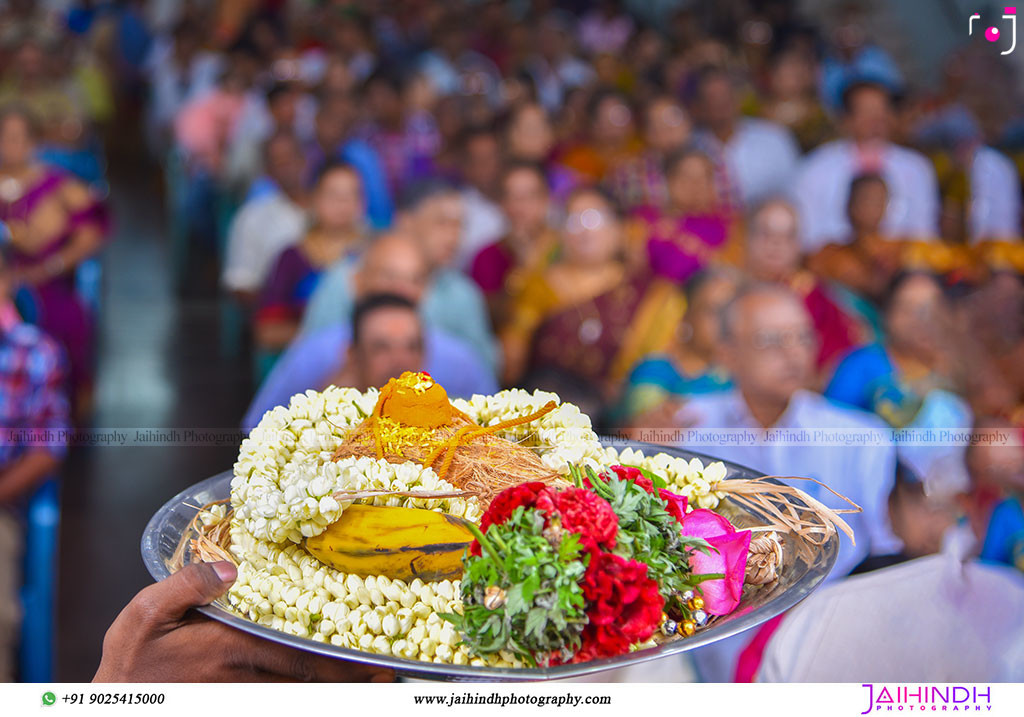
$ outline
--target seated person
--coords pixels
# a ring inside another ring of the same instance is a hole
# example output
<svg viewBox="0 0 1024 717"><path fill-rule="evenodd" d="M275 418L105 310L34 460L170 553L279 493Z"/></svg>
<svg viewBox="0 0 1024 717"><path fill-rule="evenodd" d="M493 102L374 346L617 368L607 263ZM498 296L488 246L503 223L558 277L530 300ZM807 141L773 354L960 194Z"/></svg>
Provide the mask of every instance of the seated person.
<svg viewBox="0 0 1024 717"><path fill-rule="evenodd" d="M645 262L655 274L679 282L684 282L696 272L713 263L739 263L742 246L739 235L729 213L725 211L717 195L714 180L714 168L710 159L699 151L684 149L669 153L664 168L668 198L666 205L642 207L634 212L630 235L631 251L646 257Z"/></svg>
<svg viewBox="0 0 1024 717"><path fill-rule="evenodd" d="M888 188L882 175L869 173L856 176L850 184L847 212L851 233L848 242L827 244L808 257L808 267L821 278L833 281L854 292L874 301L878 301L902 267L902 242L884 237L881 226L889 200Z"/></svg>
<svg viewBox="0 0 1024 717"><path fill-rule="evenodd" d="M567 147L560 157L560 164L577 175L583 182L601 182L612 167L629 161L640 155L642 144L635 132L632 110L626 98L619 90L604 88L595 92L588 101L586 109L586 138Z"/></svg>
<svg viewBox="0 0 1024 717"><path fill-rule="evenodd" d="M665 173L666 158L672 153L685 147L692 138L692 122L679 100L669 94L655 96L647 101L644 110L644 130L645 150L640 156L620 163L612 168L604 184L620 206L629 209L640 206L663 206L668 200Z"/></svg>
<svg viewBox="0 0 1024 717"><path fill-rule="evenodd" d="M365 209L359 176L355 169L348 164L334 163L326 166L320 174L311 198L312 226L297 243L284 249L278 256L264 285L255 316L255 338L259 347L270 352L278 352L285 348L298 331L304 308L325 269L346 256L362 251L365 243L364 227Z"/></svg>
<svg viewBox="0 0 1024 717"><path fill-rule="evenodd" d="M974 468L973 479L987 482L1004 496L993 508L988 520L979 557L984 561L1012 566L1024 572L1024 448L1022 444L1024 434L1019 427L1012 426L1004 422L998 423L992 422L987 430L990 436L995 429L1002 434L1003 440L1001 444L980 445L975 448L971 467Z"/></svg>
<svg viewBox="0 0 1024 717"><path fill-rule="evenodd" d="M326 94L320 98L320 104L315 118L313 138L308 142L305 152L310 171L315 174L327 163L337 160L343 161L355 167L360 174L367 206L367 218L374 229L383 230L391 225L394 210L392 197L381 158L373 148L353 131L357 113L352 96L334 91Z"/></svg>
<svg viewBox="0 0 1024 717"><path fill-rule="evenodd" d="M487 126L465 128L458 140L458 158L462 183L462 196L464 213L462 233L454 264L468 273L470 263L479 250L506 232L506 218L499 204L503 161L501 143L496 131Z"/></svg>
<svg viewBox="0 0 1024 717"><path fill-rule="evenodd" d="M842 516L854 532L856 542L840 540L839 555L828 580L844 576L868 556L897 552L901 543L891 532L886 501L895 480L896 450L892 444L884 442L850 445L840 443L844 435L889 435L882 422L870 414L835 404L813 391L816 339L812 321L802 301L790 290L776 284L758 284L743 288L722 312L722 361L732 377L735 389L692 397L678 413L678 425L701 429L741 429L754 432L758 439L737 441L729 447L731 460L771 475L815 478L862 507L862 512ZM732 680L739 653L752 636L746 634L697 649L694 654L702 678L712 681ZM821 486L808 481L794 480L790 483L835 510L850 506ZM817 441L809 445L791 440L789 436L822 429L840 436L833 442ZM722 447L688 441L686 448L716 454Z"/></svg>
<svg viewBox="0 0 1024 717"><path fill-rule="evenodd" d="M728 376L718 362L719 314L735 293L739 282L739 276L732 270L720 268L705 270L694 275L686 284L686 311L673 342L664 353L647 356L632 370L625 387L617 419L632 428L650 427L655 428L670 425L671 419L686 397L724 389L731 386Z"/></svg>
<svg viewBox="0 0 1024 717"><path fill-rule="evenodd" d="M510 108L504 123L503 146L509 162L525 162L539 165L544 172L552 194L557 199L564 199L570 191L578 185L580 180L577 175L557 162L556 143L556 134L550 115L541 103L528 99Z"/></svg>
<svg viewBox="0 0 1024 717"><path fill-rule="evenodd" d="M991 369L978 370L971 373L983 379L982 385L972 389L972 393L981 392L989 397L982 399L972 398L978 414L1004 416L1020 427L1024 427L1024 282L1019 274L999 270L956 303L958 323L966 328L966 344L991 361ZM974 359L976 365L983 365Z"/></svg>
<svg viewBox="0 0 1024 717"><path fill-rule="evenodd" d="M396 378L406 371L418 372L424 369L424 340L422 323L412 302L396 294L372 294L359 302L354 310L350 338L343 365L325 382L325 386L353 387L364 392L372 388L379 388L392 378Z"/></svg>
<svg viewBox="0 0 1024 717"><path fill-rule="evenodd" d="M441 330L430 326L423 321L414 301L403 295L374 293L372 288L356 303L351 324L338 324L301 335L282 356L262 385L247 412L243 422L243 428L249 432L269 409L286 404L293 395L309 389L321 389L330 384L352 386L362 390L383 385L388 379L405 371L426 370L443 385L451 396L469 398L475 393L489 394L498 390L493 374L465 344Z"/></svg>
<svg viewBox="0 0 1024 717"><path fill-rule="evenodd" d="M839 363L824 393L829 398L878 415L893 427L902 427L910 424L921 409L929 393L937 389L951 395L958 392L963 380L957 347L953 345L949 306L937 280L926 274L908 274L897 277L883 306L885 341L858 348L849 354Z"/></svg>
<svg viewBox="0 0 1024 717"><path fill-rule="evenodd" d="M31 297L36 309L36 322L45 333L58 342L68 359L71 398L76 415L85 416L91 403L94 372L94 317L75 289L76 268L100 250L108 228L105 206L90 188L64 172L35 160L37 128L32 114L16 105L0 109L0 181L5 193L0 203L0 221L8 222L12 267L18 282Z"/></svg>
<svg viewBox="0 0 1024 717"><path fill-rule="evenodd" d="M746 241L746 267L750 276L758 281L778 283L791 289L802 298L813 321L817 339L818 351L816 365L820 375L828 376L837 361L860 342L862 332L856 321L841 309L827 288L809 272L803 269L797 214L794 207L784 200L769 200L754 209L749 218Z"/></svg>
<svg viewBox="0 0 1024 717"><path fill-rule="evenodd" d="M509 311L508 302L520 289L524 276L550 265L559 247L559 236L549 224L551 209L550 189L546 175L541 165L523 162L510 164L504 173L501 184L501 201L508 228L504 236L479 250L471 262L470 275L482 290L487 300L493 324L497 328L503 326Z"/></svg>
<svg viewBox="0 0 1024 717"><path fill-rule="evenodd" d="M857 81L849 84L843 94L843 137L820 146L802 160L790 191L800 211L804 247L809 251L815 251L830 242L841 242L851 234L846 211L850 185L854 178L865 173L880 174L884 179L891 197L880 226L884 237L894 239L933 240L938 234L938 188L933 168L925 156L892 142L897 127L893 96L887 88L876 83Z"/></svg>
<svg viewBox="0 0 1024 717"><path fill-rule="evenodd" d="M770 61L768 81L768 94L761 106L759 115L763 118L790 129L796 139L802 152L808 152L830 137L834 130L831 119L818 98L815 78L817 74L816 59L813 53L800 49L788 49L777 53Z"/></svg>
<svg viewBox="0 0 1024 717"><path fill-rule="evenodd" d="M574 189L567 202L561 254L555 263L523 280L523 289L512 301L511 319L500 334L505 354L504 384L515 386L526 373L549 369L561 369L576 374L600 387L606 398L612 398L633 365L644 355L665 349L683 313L683 296L677 284L631 269L625 257L625 235L620 216L602 191L592 188Z"/></svg>
<svg viewBox="0 0 1024 717"><path fill-rule="evenodd" d="M497 364L497 353L484 300L476 285L453 266L456 250L460 241L463 219L463 204L459 191L445 182L431 180L413 184L405 195L403 204L396 219L395 232L417 239L429 263L427 287L422 300L421 311L427 323L445 331L473 348L480 358L494 369ZM322 280L310 299L302 320L302 332L308 332L343 323L351 313L353 291L352 276L354 268L351 262L338 262L326 271Z"/></svg>
<svg viewBox="0 0 1024 717"><path fill-rule="evenodd" d="M245 306L252 306L265 282L276 258L284 249L298 241L305 234L307 219L305 208L308 198L305 188L306 164L299 140L291 133L276 133L264 145L264 166L273 187L271 191L244 202L232 220L228 230L226 256L221 283Z"/></svg>
<svg viewBox="0 0 1024 717"><path fill-rule="evenodd" d="M23 323L10 297L12 282L9 243L0 246L0 422L6 430L5 440L0 447L0 683L14 680L14 651L18 641L20 617L19 578L22 563L23 513L26 502L36 487L55 472L64 456L66 439L59 435L70 428L69 405L66 382L68 375L64 354L59 345L35 326Z"/></svg>
<svg viewBox="0 0 1024 717"><path fill-rule="evenodd" d="M225 185L239 192L248 192L252 194L266 188L266 183L262 181L260 155L262 147L272 135L282 132L293 133L304 142L312 133L312 120L315 104L314 100L296 83L277 81L264 94L257 92L252 93L247 107L231 138L230 144L226 151L224 172L220 181Z"/></svg>
<svg viewBox="0 0 1024 717"><path fill-rule="evenodd" d="M717 172L716 180L719 197L726 206L733 208L747 206L786 190L791 182L799 160L799 147L792 133L783 126L767 120L742 116L738 88L730 71L720 66L708 65L693 74L693 111L699 126L694 141L714 162Z"/></svg>

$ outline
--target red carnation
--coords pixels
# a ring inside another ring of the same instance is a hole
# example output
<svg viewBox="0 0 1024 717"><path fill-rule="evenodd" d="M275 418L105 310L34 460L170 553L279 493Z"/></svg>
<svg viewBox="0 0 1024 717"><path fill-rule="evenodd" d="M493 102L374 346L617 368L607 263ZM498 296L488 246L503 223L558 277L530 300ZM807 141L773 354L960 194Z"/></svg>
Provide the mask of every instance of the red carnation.
<svg viewBox="0 0 1024 717"><path fill-rule="evenodd" d="M597 658L610 657L626 653L632 643L649 639L660 624L664 601L659 592L658 584L647 576L647 565L609 553L598 553L593 555L581 584L587 605L588 625L584 628L582 647L573 660L579 662Z"/></svg>
<svg viewBox="0 0 1024 717"><path fill-rule="evenodd" d="M549 509L545 512L550 512L554 510L554 505L550 497L545 495L551 491L548 486L541 482L528 482L505 489L494 498L481 518L480 527L481 531L485 533L491 524L501 524L510 519L516 508L523 506L528 508L536 506ZM542 495L547 499L542 501ZM542 507L537 505L543 503Z"/></svg>
<svg viewBox="0 0 1024 717"><path fill-rule="evenodd" d="M553 491L543 482L528 482L505 489L495 497L482 517L479 526L482 533L486 534L487 530L493 524L502 524L511 518L514 511L521 506L528 508L534 507L548 515L557 511L552 495ZM470 548L470 554L474 556L481 556L481 547L475 539Z"/></svg>
<svg viewBox="0 0 1024 717"><path fill-rule="evenodd" d="M573 488L555 493L555 501L563 529L570 533L580 533L581 543L588 552L596 552L602 548L611 549L615 544L618 527L618 518L609 503L592 491Z"/></svg>

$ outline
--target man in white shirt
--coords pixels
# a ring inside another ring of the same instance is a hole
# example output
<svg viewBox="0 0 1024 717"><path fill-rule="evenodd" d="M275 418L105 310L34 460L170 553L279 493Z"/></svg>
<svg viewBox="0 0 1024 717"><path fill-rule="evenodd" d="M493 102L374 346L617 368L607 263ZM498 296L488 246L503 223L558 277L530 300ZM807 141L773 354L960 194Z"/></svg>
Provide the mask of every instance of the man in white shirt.
<svg viewBox="0 0 1024 717"><path fill-rule="evenodd" d="M301 238L307 224L305 188L306 162L301 144L293 134L281 132L271 137L264 148L266 169L275 186L275 191L261 195L244 203L232 221L228 233L226 258L222 278L222 284L244 304L251 305L261 289L274 260L281 251Z"/></svg>
<svg viewBox="0 0 1024 717"><path fill-rule="evenodd" d="M756 285L742 289L722 312L722 365L728 370L736 386L734 390L695 397L683 406L678 419L687 426L685 447L729 459L769 475L811 477L860 505L864 512L843 516L855 533L856 545L840 534L840 550L831 577L846 575L869 554L895 553L901 545L889 526L887 499L895 480L896 452L882 421L869 414L840 406L807 389L812 384L817 346L812 321L800 299L786 288L775 285ZM745 634L696 652L697 665L705 681L727 681L733 679L736 657L751 635ZM726 448L711 439L701 437L701 429L749 429L755 440L737 441ZM849 508L848 504L809 480L789 482L832 508Z"/></svg>
<svg viewBox="0 0 1024 717"><path fill-rule="evenodd" d="M890 499L894 528L906 545L902 556L890 556L890 560L914 559L833 583L819 591L788 613L768 642L756 676L759 681L808 682L935 682L944 683L1024 680L1024 575L1010 567L965 559L973 550L975 537L967 526L954 526L956 512L948 498L941 498L926 479L924 484L900 480Z"/></svg>
<svg viewBox="0 0 1024 717"><path fill-rule="evenodd" d="M697 84L694 113L700 127L695 136L696 144L711 156L717 166L716 179L721 199L731 207L749 206L769 196L782 192L787 188L799 161L799 147L793 135L787 128L769 121L741 117L733 81L725 70L710 68L702 73Z"/></svg>
<svg viewBox="0 0 1024 717"><path fill-rule="evenodd" d="M1024 577L1012 568L973 561L962 563L953 556L938 554L858 576L827 586L789 613L768 643L757 680L768 682L856 682L947 683L1007 681L1020 682L1024 677L1024 596Z"/></svg>
<svg viewBox="0 0 1024 717"><path fill-rule="evenodd" d="M881 174L889 188L890 198L881 229L890 238L931 239L938 235L939 191L934 170L930 162L918 152L896 145L890 141L895 121L890 91L881 85L869 83L854 83L844 93L844 127L847 137L824 144L808 155L799 168L792 190L792 196L800 211L804 245L808 251L813 251L828 243L846 243L852 235L846 211L851 181L857 176L866 173Z"/></svg>

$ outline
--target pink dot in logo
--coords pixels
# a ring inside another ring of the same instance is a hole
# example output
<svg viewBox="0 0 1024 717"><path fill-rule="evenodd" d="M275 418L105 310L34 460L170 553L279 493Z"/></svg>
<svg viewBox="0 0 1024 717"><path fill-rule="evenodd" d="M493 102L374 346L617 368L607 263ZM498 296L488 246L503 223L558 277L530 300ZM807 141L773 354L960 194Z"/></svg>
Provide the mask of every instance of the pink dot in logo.
<svg viewBox="0 0 1024 717"><path fill-rule="evenodd" d="M985 35L986 39L990 42L994 42L998 41L1000 33L998 28L994 27L990 27L985 31Z"/></svg>

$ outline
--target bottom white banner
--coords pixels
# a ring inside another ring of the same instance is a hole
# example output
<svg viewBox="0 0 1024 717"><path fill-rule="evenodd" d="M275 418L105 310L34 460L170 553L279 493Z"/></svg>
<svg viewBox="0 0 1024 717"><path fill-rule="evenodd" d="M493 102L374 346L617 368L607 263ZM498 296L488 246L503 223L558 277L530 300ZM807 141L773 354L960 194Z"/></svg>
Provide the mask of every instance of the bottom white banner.
<svg viewBox="0 0 1024 717"><path fill-rule="evenodd" d="M698 714L709 716L753 715L757 717L848 717L902 713L986 714L1019 717L1024 713L1024 684L724 684L554 683L539 684L421 683L410 684L252 685L160 684L128 685L59 684L0 685L0 715L109 715L114 714L195 715L223 717L304 717L368 715L529 715L558 714L570 710L573 715L621 715L631 717Z"/></svg>

